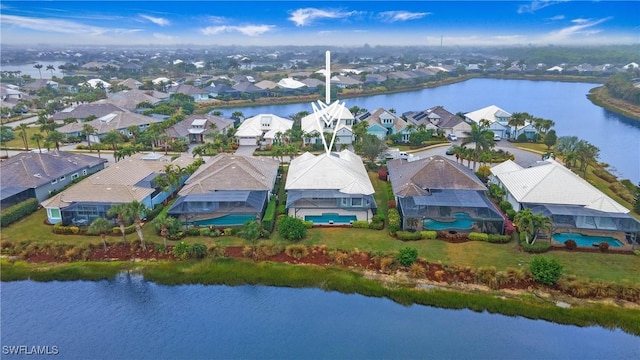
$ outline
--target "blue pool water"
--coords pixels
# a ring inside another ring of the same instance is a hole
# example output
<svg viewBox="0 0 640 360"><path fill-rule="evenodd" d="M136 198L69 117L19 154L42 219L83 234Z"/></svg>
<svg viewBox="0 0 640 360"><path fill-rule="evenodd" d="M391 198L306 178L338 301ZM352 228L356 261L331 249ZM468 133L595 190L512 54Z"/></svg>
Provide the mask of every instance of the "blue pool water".
<svg viewBox="0 0 640 360"><path fill-rule="evenodd" d="M357 221L357 217L354 215L340 215L336 213L324 213L321 215L309 215L305 216L305 221L311 221L315 224L328 224L331 219L334 224L348 224L352 221Z"/></svg>
<svg viewBox="0 0 640 360"><path fill-rule="evenodd" d="M457 212L452 215L457 219L451 222L444 222L431 219L424 220L423 225L425 229L433 230L454 229L470 229L474 221L469 214L462 212Z"/></svg>
<svg viewBox="0 0 640 360"><path fill-rule="evenodd" d="M194 225L203 226L229 226L242 225L246 222L255 219L255 215L228 214L224 216L212 219L201 220L192 222Z"/></svg>
<svg viewBox="0 0 640 360"><path fill-rule="evenodd" d="M553 239L563 244L566 240L571 239L575 241L578 246L583 247L591 247L595 244L598 244L602 242L607 242L612 247L620 247L624 245L621 242L615 238L603 236L595 236L585 235L577 233L556 233L552 235Z"/></svg>

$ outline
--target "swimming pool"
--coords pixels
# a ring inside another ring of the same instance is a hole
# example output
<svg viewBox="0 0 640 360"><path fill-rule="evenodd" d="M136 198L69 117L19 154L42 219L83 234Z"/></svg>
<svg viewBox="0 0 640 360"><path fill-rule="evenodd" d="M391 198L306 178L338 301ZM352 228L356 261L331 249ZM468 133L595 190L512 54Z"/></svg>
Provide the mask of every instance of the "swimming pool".
<svg viewBox="0 0 640 360"><path fill-rule="evenodd" d="M315 224L329 224L332 220L334 224L348 224L352 221L356 221L357 217L354 215L340 215L337 213L322 213L322 215L305 215L305 221L311 221Z"/></svg>
<svg viewBox="0 0 640 360"><path fill-rule="evenodd" d="M256 219L255 215L233 214L228 214L221 217L196 221L191 224L201 226L233 226L242 225L248 221L254 220Z"/></svg>
<svg viewBox="0 0 640 360"><path fill-rule="evenodd" d="M456 229L471 229L474 221L468 213L461 212L457 212L452 215L455 217L455 220L450 222L439 221L431 219L427 219L423 221L423 227L426 229L433 230Z"/></svg>
<svg viewBox="0 0 640 360"><path fill-rule="evenodd" d="M553 239L563 244L566 240L571 239L575 241L577 246L584 247L591 247L595 244L598 244L602 242L607 242L612 247L619 247L623 246L623 243L616 239L611 237L603 236L594 236L586 235L578 233L554 233L552 236Z"/></svg>

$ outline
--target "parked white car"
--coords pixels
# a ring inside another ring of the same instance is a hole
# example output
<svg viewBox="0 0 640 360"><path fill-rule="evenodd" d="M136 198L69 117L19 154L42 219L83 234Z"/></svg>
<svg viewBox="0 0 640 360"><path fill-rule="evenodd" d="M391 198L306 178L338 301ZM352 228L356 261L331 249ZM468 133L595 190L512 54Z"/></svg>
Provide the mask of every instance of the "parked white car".
<svg viewBox="0 0 640 360"><path fill-rule="evenodd" d="M499 141L501 140L501 136L499 135L494 135L493 140L495 141Z"/></svg>
<svg viewBox="0 0 640 360"><path fill-rule="evenodd" d="M456 135L454 134L449 134L448 137L449 140L452 141L457 141L458 139Z"/></svg>

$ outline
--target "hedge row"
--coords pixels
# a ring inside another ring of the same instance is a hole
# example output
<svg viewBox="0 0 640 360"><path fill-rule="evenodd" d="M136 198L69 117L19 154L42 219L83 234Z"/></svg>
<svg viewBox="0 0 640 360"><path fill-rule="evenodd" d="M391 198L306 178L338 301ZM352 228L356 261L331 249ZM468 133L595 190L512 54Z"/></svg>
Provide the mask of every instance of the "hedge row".
<svg viewBox="0 0 640 360"><path fill-rule="evenodd" d="M31 198L14 205L0 211L0 226L5 227L12 223L17 221L26 216L34 212L38 209L38 200L35 198Z"/></svg>
<svg viewBox="0 0 640 360"><path fill-rule="evenodd" d="M468 234L469 240L476 241L483 241L493 243L507 243L511 241L511 236L507 235L491 234L475 232L472 232Z"/></svg>
<svg viewBox="0 0 640 360"><path fill-rule="evenodd" d="M60 223L58 223L53 226L53 233L57 234L70 235L80 234L83 235L100 235L98 234L94 234L88 233L88 227L69 226L65 226ZM125 227L125 234L130 234L135 232L135 223ZM113 235L122 235L121 230L119 226L112 227L110 234Z"/></svg>
<svg viewBox="0 0 640 360"><path fill-rule="evenodd" d="M273 230L275 225L276 213L277 198L273 197L269 202L265 211L264 216L262 220L262 227L270 232L274 231Z"/></svg>
<svg viewBox="0 0 640 360"><path fill-rule="evenodd" d="M401 240L406 241L410 241L426 239L432 240L437 238L437 231L424 230L419 232L397 231L396 236Z"/></svg>

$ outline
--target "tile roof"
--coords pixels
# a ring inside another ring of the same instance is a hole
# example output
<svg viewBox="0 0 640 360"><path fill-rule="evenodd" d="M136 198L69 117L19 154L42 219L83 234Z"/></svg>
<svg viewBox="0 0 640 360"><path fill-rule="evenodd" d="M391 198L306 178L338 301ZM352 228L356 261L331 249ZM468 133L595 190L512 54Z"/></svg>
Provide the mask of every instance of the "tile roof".
<svg viewBox="0 0 640 360"><path fill-rule="evenodd" d="M191 129L193 122L197 120L205 120L205 129L203 133L207 134L213 131L214 128L223 132L227 130L228 128L233 127L234 120L209 114L193 114L172 126L166 129L166 133L172 138L177 138L189 136L189 129Z"/></svg>
<svg viewBox="0 0 640 360"><path fill-rule="evenodd" d="M256 137L264 135L265 138L274 138L276 133L279 132L283 133L292 128L293 124L292 120L287 119L271 114L259 114L246 119L241 123L234 136L241 137ZM268 122L270 126L262 126L263 122Z"/></svg>
<svg viewBox="0 0 640 360"><path fill-rule="evenodd" d="M336 190L348 194L359 194L370 195L375 192L363 163L359 156L348 150L344 150L340 152L328 154L325 153L315 156L307 152L291 161L285 187L286 190Z"/></svg>
<svg viewBox="0 0 640 360"><path fill-rule="evenodd" d="M69 118L83 119L92 116L101 117L109 114L116 111L123 111L123 109L115 105L108 103L92 103L88 104L81 104L69 111L63 111L56 113L52 115L53 120L63 120Z"/></svg>
<svg viewBox="0 0 640 360"><path fill-rule="evenodd" d="M181 196L193 194L204 194L220 190L272 190L276 178L279 165L279 161L272 158L243 156L221 153L211 158L204 164L188 179L179 194Z"/></svg>
<svg viewBox="0 0 640 360"><path fill-rule="evenodd" d="M510 117L511 114L500 108L494 105L492 105L487 107L471 112L465 114L465 117L477 123L478 123L483 119L489 120L491 122L497 121L497 116L499 115L502 117Z"/></svg>
<svg viewBox="0 0 640 360"><path fill-rule="evenodd" d="M142 115L126 111L120 110L108 114L88 122L80 123L71 123L63 126L57 129L59 132L67 134L72 133L77 133L82 132L83 124L89 124L95 128L98 134L105 134L112 130L118 130L125 129L130 126L140 126L162 122L162 119Z"/></svg>
<svg viewBox="0 0 640 360"><path fill-rule="evenodd" d="M400 117L392 113L385 109L381 108L377 108L367 117L363 120L369 122L370 126L376 124L383 125L380 116L384 115L393 117L393 127L396 133L401 131L405 129L407 125L406 121Z"/></svg>
<svg viewBox="0 0 640 360"><path fill-rule="evenodd" d="M53 151L44 153L26 152L20 153L0 163L0 186L19 186L33 188L49 183L53 180L88 167L92 167L107 162L107 160L87 155L58 151Z"/></svg>
<svg viewBox="0 0 640 360"><path fill-rule="evenodd" d="M389 161L387 164L389 171L389 177L395 194L399 195L407 193L415 197L413 188L424 189L477 190L486 190L486 186L479 180L472 171L440 155L436 155L428 158L411 161L407 161L398 159Z"/></svg>
<svg viewBox="0 0 640 360"><path fill-rule="evenodd" d="M139 153L118 162L96 173L47 200L42 202L43 207L63 208L78 202L128 203L134 200L141 201L155 191L155 189L143 186L140 182L145 179L149 180L150 175L163 173L167 164L176 164L184 167L196 160L191 156L182 156L171 162L168 157L161 156L159 160L144 160L147 154Z"/></svg>

